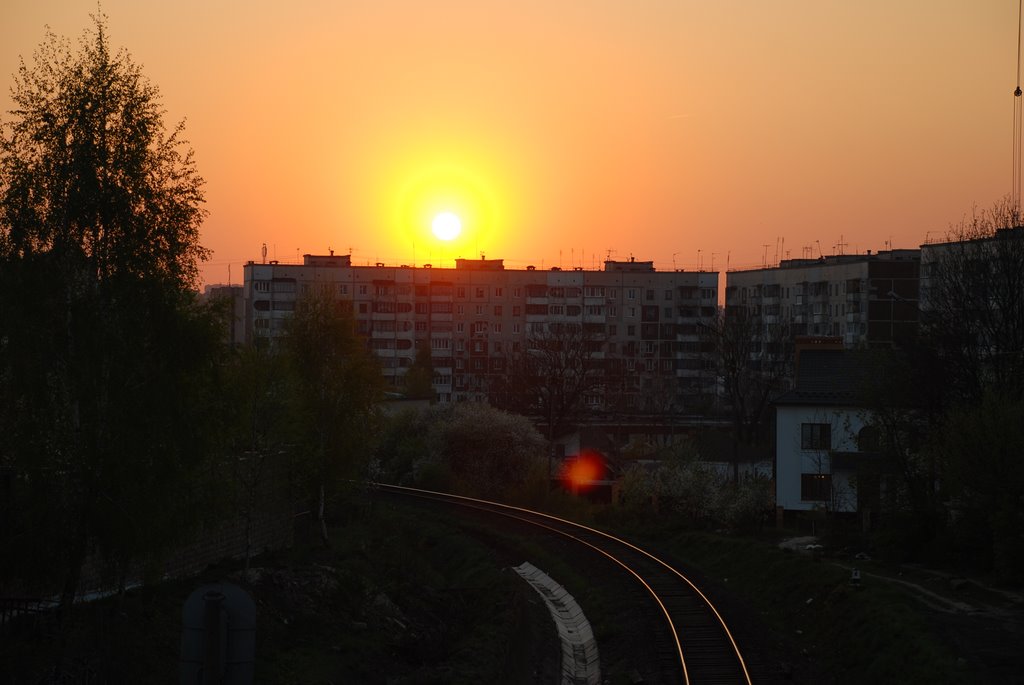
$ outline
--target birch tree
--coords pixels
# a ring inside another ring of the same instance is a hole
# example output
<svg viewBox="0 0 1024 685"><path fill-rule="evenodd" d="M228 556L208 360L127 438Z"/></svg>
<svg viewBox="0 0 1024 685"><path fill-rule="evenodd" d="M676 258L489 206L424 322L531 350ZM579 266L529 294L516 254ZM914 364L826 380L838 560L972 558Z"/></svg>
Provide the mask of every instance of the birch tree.
<svg viewBox="0 0 1024 685"><path fill-rule="evenodd" d="M122 563L155 558L161 549L187 529L187 521L199 510L194 477L205 453L209 414L199 410L218 343L214 320L196 306L192 292L206 250L199 243L199 228L204 217L202 183L180 125L165 129L159 93L125 51L112 50L104 17L95 17L76 48L51 33L28 62L22 61L10 90L14 106L0 127L0 396L0 462L14 473L15 522L4 565L8 574L50 572L62 578L64 606L74 598L84 558L94 549Z"/></svg>

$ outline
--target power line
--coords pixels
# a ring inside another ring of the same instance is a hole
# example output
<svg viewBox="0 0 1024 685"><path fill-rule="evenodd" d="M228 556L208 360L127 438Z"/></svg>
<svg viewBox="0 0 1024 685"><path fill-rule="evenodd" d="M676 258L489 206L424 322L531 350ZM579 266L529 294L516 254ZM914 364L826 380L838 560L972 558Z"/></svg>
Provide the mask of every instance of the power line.
<svg viewBox="0 0 1024 685"><path fill-rule="evenodd" d="M1018 34L1016 76L1016 87L1013 93L1014 97L1013 120L1012 167L1012 176L1011 199L1014 211L1019 211L1021 190L1021 152L1022 130L1022 108L1021 69L1021 38L1022 10L1024 10L1024 0L1019 0L1018 9Z"/></svg>

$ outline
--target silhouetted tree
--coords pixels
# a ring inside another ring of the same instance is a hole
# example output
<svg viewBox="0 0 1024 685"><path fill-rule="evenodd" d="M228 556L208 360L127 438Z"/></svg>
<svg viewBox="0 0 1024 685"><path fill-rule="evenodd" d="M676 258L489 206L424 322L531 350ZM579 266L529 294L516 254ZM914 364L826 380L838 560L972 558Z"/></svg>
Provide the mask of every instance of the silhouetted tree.
<svg viewBox="0 0 1024 685"><path fill-rule="evenodd" d="M433 406L426 410L405 412L387 420L377 451L378 468L381 475L392 482L416 482L427 487L452 490L479 497L507 499L523 494L528 485L537 485L539 490L545 490L546 479L543 474L545 449L544 440L528 418L497 409L485 403L468 402Z"/></svg>
<svg viewBox="0 0 1024 685"><path fill-rule="evenodd" d="M124 565L133 560L153 560L201 510L195 481L208 451L210 372L220 346L216 321L194 303L197 263L208 255L199 243L199 227L204 217L202 185L179 126L166 133L158 93L124 51L112 53L103 18L95 16L77 51L51 34L28 65L22 62L11 90L14 107L0 134L0 428L0 460L17 474L18 521L3 555L4 566L22 564L20 571L50 569L63 577L62 603L67 606L75 595L83 561L93 548Z"/></svg>
<svg viewBox="0 0 1024 685"><path fill-rule="evenodd" d="M922 339L934 352L931 374L941 378L942 414L929 425L935 438L928 447L928 456L936 463L942 500L950 504L958 546L969 542L971 556L987 560L994 570L1005 577L1020 577L1020 564L1024 559L1024 544L1019 533L1022 522L1020 502L1024 501L1024 482L1015 468L1023 443L1019 427L1024 411L1024 235L1019 208L1005 200L988 211L976 212L951 230L947 242L926 251L932 258L923 262Z"/></svg>
<svg viewBox="0 0 1024 685"><path fill-rule="evenodd" d="M351 312L326 294L317 293L303 298L297 304L294 316L290 319L284 344L296 383L296 415L305 455L306 475L317 499L317 513L322 541L329 545L325 514L327 498L346 471L352 476L352 468L358 457L370 458L366 443L375 402L379 397L382 381L379 365L356 332Z"/></svg>
<svg viewBox="0 0 1024 685"><path fill-rule="evenodd" d="M755 314L744 306L721 311L714 320L703 328L703 336L711 351L712 365L721 375L733 425L734 439L734 454L733 461L734 481L738 481L738 444L756 445L761 439L764 422L768 415L771 402L785 387L785 383L791 375L791 341L788 329L778 326L769 329Z"/></svg>
<svg viewBox="0 0 1024 685"><path fill-rule="evenodd" d="M945 242L924 253L933 257L922 264L922 335L936 350L945 368L952 401L975 402L986 393L987 388L998 386L1017 398L1024 396L1024 229L1018 209L1004 201L988 211L976 212L951 230Z"/></svg>
<svg viewBox="0 0 1024 685"><path fill-rule="evenodd" d="M413 399L428 399L433 400L435 395L432 385L433 381L433 368L431 351L428 338L418 344L416 353L413 363L409 368L405 376L406 396Z"/></svg>
<svg viewBox="0 0 1024 685"><path fill-rule="evenodd" d="M235 486L232 507L245 523L245 571L248 571L253 549L252 543L254 522L258 512L264 509L261 497L271 488L281 489L286 483L269 483L269 476L285 459L297 439L292 381L285 357L270 351L267 346L247 346L239 349L225 366L224 395L221 399L224 430L226 476Z"/></svg>
<svg viewBox="0 0 1024 685"><path fill-rule="evenodd" d="M593 349L586 334L578 324L556 323L541 331L530 331L525 342L526 349L510 356L507 366L507 372L491 386L490 395L492 404L514 412L541 416L547 428L547 439L552 439L568 426L568 420L578 412L587 393L596 389L601 381L600 375L592 363Z"/></svg>

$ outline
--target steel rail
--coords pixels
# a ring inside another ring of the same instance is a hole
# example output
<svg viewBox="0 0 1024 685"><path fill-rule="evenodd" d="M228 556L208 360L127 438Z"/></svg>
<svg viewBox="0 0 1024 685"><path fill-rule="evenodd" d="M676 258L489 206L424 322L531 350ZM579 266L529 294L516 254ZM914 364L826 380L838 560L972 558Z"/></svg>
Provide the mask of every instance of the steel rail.
<svg viewBox="0 0 1024 685"><path fill-rule="evenodd" d="M432 500L446 501L479 510L502 515L551 531L580 543L598 552L620 566L644 586L660 608L670 628L686 684L690 683L689 672L679 634L669 611L655 589L635 570L609 552L571 533L536 521L537 517L556 522L562 525L588 532L619 544L645 557L659 565L682 581L700 598L716 619L730 645L742 672L744 683L752 685L750 673L736 641L720 613L707 596L687 577L667 562L628 541L606 532L547 513L477 498L383 483L370 483L371 487Z"/></svg>

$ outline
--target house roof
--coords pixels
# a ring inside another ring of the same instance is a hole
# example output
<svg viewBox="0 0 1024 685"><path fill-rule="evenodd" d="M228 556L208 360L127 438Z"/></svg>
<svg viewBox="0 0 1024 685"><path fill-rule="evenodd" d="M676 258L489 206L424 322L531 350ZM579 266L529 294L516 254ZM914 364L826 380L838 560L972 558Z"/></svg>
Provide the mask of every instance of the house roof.
<svg viewBox="0 0 1024 685"><path fill-rule="evenodd" d="M870 365L868 356L862 353L840 350L825 350L811 349L801 351L795 387L775 400L777 405L799 405L856 406L862 402L861 397L865 382L869 377Z"/></svg>

